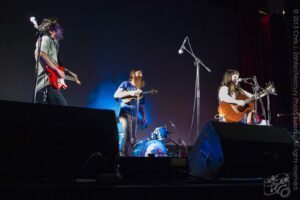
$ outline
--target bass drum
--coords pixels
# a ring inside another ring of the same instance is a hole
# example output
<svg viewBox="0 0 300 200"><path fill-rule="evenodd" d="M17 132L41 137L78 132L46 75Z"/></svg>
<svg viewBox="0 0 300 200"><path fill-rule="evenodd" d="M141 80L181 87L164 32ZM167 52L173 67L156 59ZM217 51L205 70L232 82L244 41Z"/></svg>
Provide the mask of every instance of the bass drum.
<svg viewBox="0 0 300 200"><path fill-rule="evenodd" d="M168 151L166 147L161 141L155 140L150 140L139 143L137 143L133 148L132 152L132 156L137 157L149 157L153 155L155 157L168 157Z"/></svg>

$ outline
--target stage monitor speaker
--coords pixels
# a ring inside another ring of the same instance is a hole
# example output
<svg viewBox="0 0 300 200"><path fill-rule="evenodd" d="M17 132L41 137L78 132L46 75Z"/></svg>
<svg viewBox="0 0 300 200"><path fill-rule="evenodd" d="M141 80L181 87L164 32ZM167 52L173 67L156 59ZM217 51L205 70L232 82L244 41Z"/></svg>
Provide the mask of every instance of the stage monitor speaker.
<svg viewBox="0 0 300 200"><path fill-rule="evenodd" d="M79 178L95 178L100 173L115 173L117 168L118 156L118 134L115 113L113 110L104 110L74 107L57 106L5 101L0 101L0 108L2 117L0 124L2 130L0 134L0 182L30 182L47 180L62 181L67 181Z"/></svg>
<svg viewBox="0 0 300 200"><path fill-rule="evenodd" d="M224 178L260 178L278 174L281 173L290 173L292 169L292 158L293 140L286 129L267 126L262 126L248 125L237 123L228 123L209 121L204 127L198 137L189 154L189 170L191 175L207 179Z"/></svg>

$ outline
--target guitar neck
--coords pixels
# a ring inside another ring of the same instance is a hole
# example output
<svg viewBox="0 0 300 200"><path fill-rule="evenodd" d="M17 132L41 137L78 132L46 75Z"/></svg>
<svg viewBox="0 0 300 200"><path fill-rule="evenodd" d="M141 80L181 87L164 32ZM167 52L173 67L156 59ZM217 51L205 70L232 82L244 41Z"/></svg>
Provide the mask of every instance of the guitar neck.
<svg viewBox="0 0 300 200"><path fill-rule="evenodd" d="M147 91L143 92L139 98L130 96L124 97L123 96L122 101L126 103L129 102L134 99L138 99L138 100L144 97L143 96L143 95L148 94L155 94L158 92L154 90L149 90L151 91Z"/></svg>
<svg viewBox="0 0 300 200"><path fill-rule="evenodd" d="M252 96L245 100L246 104L250 103L251 102L255 99L255 95ZM267 93L268 92L264 92L264 93L259 94L257 98L259 99L260 98L264 97Z"/></svg>
<svg viewBox="0 0 300 200"><path fill-rule="evenodd" d="M153 91L147 91L145 92L142 93L145 94L153 93Z"/></svg>
<svg viewBox="0 0 300 200"><path fill-rule="evenodd" d="M63 79L71 81L75 81L78 80L73 77L69 76L65 76L65 78Z"/></svg>
<svg viewBox="0 0 300 200"><path fill-rule="evenodd" d="M255 97L255 95L252 96L245 100L246 104L247 104L253 101Z"/></svg>

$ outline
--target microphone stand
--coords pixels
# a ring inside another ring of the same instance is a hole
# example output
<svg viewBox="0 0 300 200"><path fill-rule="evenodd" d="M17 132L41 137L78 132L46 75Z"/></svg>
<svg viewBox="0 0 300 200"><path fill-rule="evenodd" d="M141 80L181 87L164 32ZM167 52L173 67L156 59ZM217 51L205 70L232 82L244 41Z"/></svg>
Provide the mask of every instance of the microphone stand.
<svg viewBox="0 0 300 200"><path fill-rule="evenodd" d="M277 93L272 91L268 91L267 94L267 113L268 117L267 124L269 126L271 126L271 115L270 100L270 94L277 95Z"/></svg>
<svg viewBox="0 0 300 200"><path fill-rule="evenodd" d="M267 121L267 126L268 124L269 118L267 117L270 117L266 115L265 107L263 102L261 98L259 97L260 102L263 115L263 116ZM269 102L267 102L267 109L269 109L269 108L268 105L269 107ZM269 110L268 111L269 113Z"/></svg>
<svg viewBox="0 0 300 200"><path fill-rule="evenodd" d="M201 59L196 56L193 51L191 45L189 41L189 38L187 38L187 41L189 45L190 50L189 50L183 46L182 48L188 52L194 59L194 66L196 66L196 73L195 90L195 99L197 103L197 121L196 132L197 138L199 133L200 128L199 125L200 125L199 121L200 123L200 64L209 72L211 72L211 69L210 69L203 63ZM195 107L194 105L193 113L194 113L195 111ZM194 114L193 114L193 118L194 118ZM192 118L192 122L193 124L193 120ZM190 143L190 139L189 137L189 141ZM195 106L195 103L194 104ZM191 135L190 136L191 138Z"/></svg>
<svg viewBox="0 0 300 200"><path fill-rule="evenodd" d="M140 102L139 97L137 97L136 104L137 108L136 109L136 114L135 118L136 116L135 123L135 127L133 131L135 132L133 134L132 132L132 136L134 139L134 143L136 143L136 136L138 129L138 122L139 110Z"/></svg>
<svg viewBox="0 0 300 200"><path fill-rule="evenodd" d="M271 113L270 102L269 91L267 94L267 114L268 116L267 121L267 125L270 126L271 126Z"/></svg>
<svg viewBox="0 0 300 200"><path fill-rule="evenodd" d="M36 103L36 97L37 89L38 73L38 66L40 62L40 58L41 44L42 39L44 32L43 30L37 27L34 28L37 28L39 32L38 33L38 43L37 56L36 60L35 73L35 86L33 98L33 103Z"/></svg>
<svg viewBox="0 0 300 200"><path fill-rule="evenodd" d="M253 76L253 79L254 83L253 87L252 87L255 98L254 101L254 123L256 126L258 122L257 121L257 103L258 93L257 95L259 88L259 87L256 76Z"/></svg>
<svg viewBox="0 0 300 200"><path fill-rule="evenodd" d="M267 94L267 115L266 113L264 105L261 97L257 97L257 91L260 89L263 89L258 84L256 77L255 76L251 79L254 83L254 84L250 82L246 81L243 81L246 83L252 86L253 90L254 90L255 100L254 108L256 115L256 116L253 118L257 120L257 104L256 105L257 98L261 101L260 102L264 118L266 119L266 122L268 126L271 126L271 116L270 99L270 94L277 95L275 92L267 91L266 96ZM256 122L257 124L257 121Z"/></svg>

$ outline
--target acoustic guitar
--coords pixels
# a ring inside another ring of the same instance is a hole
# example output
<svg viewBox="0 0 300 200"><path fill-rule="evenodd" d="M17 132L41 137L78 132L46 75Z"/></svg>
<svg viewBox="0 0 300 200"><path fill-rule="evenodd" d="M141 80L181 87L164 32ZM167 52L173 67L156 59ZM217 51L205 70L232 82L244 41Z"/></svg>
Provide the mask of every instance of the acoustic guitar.
<svg viewBox="0 0 300 200"><path fill-rule="evenodd" d="M224 102L220 102L218 109L219 114L220 116L224 116L226 121L229 122L238 122L242 120L246 112L248 112L254 109L254 102L255 96L248 97L243 94L239 94L237 97L237 100L244 100L246 104L243 106L241 106L234 104ZM275 91L275 89L272 83L268 83L267 87L261 91L258 95L258 99L263 97L267 95L269 93L274 93Z"/></svg>

